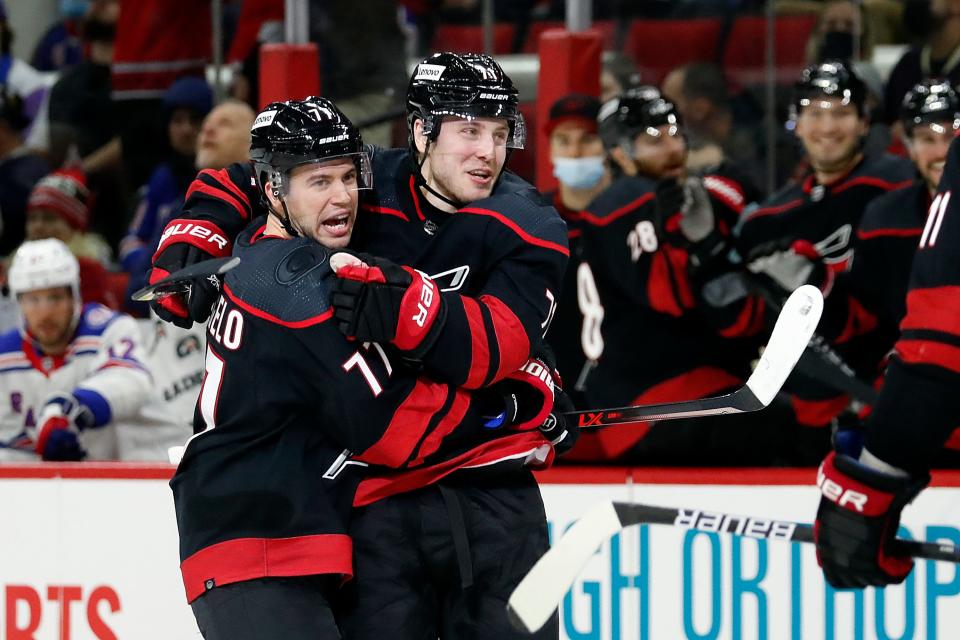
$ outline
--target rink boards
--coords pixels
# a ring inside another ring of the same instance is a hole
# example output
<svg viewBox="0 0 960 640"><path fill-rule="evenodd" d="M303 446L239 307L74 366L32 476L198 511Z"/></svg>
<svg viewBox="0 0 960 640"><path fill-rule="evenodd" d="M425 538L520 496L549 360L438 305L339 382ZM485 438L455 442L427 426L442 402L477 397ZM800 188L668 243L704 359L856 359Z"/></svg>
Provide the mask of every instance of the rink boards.
<svg viewBox="0 0 960 640"><path fill-rule="evenodd" d="M904 585L883 591L837 592L824 585L811 547L651 526L629 528L602 546L561 606L561 637L573 639L838 639L960 638L960 575L955 566L921 561ZM0 466L0 599L0 640L116 638L142 640L199 639L179 578L176 530L168 481L172 469L165 465ZM818 500L813 470L634 470L618 468L566 468L541 474L542 488L553 537L597 501L613 499L810 522ZM905 512L903 535L960 543L960 472L935 474L934 484Z"/></svg>

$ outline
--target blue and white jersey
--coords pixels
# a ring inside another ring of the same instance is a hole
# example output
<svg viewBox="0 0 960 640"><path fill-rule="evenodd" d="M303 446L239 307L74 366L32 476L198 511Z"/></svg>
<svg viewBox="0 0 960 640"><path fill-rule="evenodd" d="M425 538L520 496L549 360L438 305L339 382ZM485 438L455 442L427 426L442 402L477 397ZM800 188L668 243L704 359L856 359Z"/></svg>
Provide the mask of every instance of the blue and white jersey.
<svg viewBox="0 0 960 640"><path fill-rule="evenodd" d="M57 393L70 393L92 410L97 427L105 427L117 421L133 418L150 395L152 383L145 361L139 328L133 318L98 304L85 304L75 334L66 352L58 357L45 355L34 341L15 328L0 335L0 446L32 450L32 444L26 434L28 428L35 427L40 408L51 395ZM98 457L92 450L91 457Z"/></svg>

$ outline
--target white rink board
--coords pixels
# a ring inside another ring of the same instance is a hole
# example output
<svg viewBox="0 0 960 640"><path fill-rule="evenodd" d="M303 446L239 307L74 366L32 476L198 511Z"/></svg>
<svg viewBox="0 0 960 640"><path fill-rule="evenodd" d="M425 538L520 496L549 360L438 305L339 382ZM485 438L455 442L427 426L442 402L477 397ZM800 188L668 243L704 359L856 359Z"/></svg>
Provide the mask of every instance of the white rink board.
<svg viewBox="0 0 960 640"><path fill-rule="evenodd" d="M954 566L920 562L906 586L879 591L834 594L824 587L811 547L681 532L658 526L629 528L600 550L562 606L562 638L579 639L767 638L771 640L910 638L946 639L960 637L960 577ZM20 478L11 467L0 467L0 504L4 505L0 539L0 640L92 639L175 640L200 638L184 596L178 569L177 540L170 490L158 472L139 474L129 464L111 478L111 465L99 465L98 479ZM702 508L786 519L809 520L816 509L817 491L807 486L620 484L543 484L543 493L553 532L564 528L598 499L635 499L643 503ZM939 487L927 490L909 510L904 521L915 535L930 538L938 535L960 545L960 488Z"/></svg>

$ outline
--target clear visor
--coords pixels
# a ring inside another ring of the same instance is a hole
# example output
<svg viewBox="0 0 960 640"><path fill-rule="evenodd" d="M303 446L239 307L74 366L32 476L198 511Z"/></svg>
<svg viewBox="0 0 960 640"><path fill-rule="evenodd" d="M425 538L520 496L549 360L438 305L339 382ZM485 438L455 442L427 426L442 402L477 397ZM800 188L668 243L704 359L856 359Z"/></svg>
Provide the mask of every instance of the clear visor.
<svg viewBox="0 0 960 640"><path fill-rule="evenodd" d="M356 179L350 183L346 183L348 190L363 190L372 189L373 181L372 163L367 152L359 152L320 158L296 163L283 169L274 168L274 186L279 190L281 195L289 195L291 173L300 167L326 165L337 166L341 161L346 160L353 164L357 171Z"/></svg>
<svg viewBox="0 0 960 640"><path fill-rule="evenodd" d="M524 149L527 131L525 121L522 114L511 107L507 109L501 105L485 105L480 107L472 105L461 108L453 107L436 108L430 112L430 117L424 121L424 134L430 136L433 132L435 127L446 117L468 120L473 120L486 118L506 120L509 126L509 130L506 141L506 147L513 149Z"/></svg>

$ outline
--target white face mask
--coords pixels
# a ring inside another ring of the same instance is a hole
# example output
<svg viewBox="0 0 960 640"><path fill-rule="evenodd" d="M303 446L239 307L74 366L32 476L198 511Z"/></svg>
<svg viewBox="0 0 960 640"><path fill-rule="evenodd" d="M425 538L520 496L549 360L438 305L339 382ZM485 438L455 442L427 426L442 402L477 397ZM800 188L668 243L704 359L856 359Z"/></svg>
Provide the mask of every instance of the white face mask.
<svg viewBox="0 0 960 640"><path fill-rule="evenodd" d="M577 158L553 158L553 175L564 185L573 189L588 189L597 185L605 174L604 156L590 156Z"/></svg>

